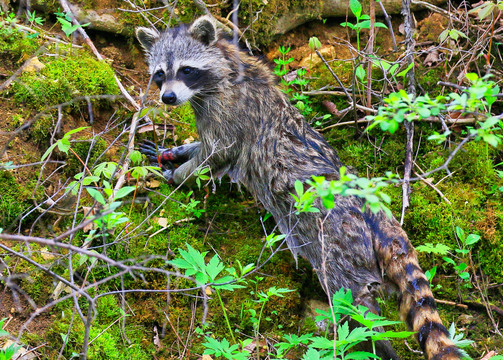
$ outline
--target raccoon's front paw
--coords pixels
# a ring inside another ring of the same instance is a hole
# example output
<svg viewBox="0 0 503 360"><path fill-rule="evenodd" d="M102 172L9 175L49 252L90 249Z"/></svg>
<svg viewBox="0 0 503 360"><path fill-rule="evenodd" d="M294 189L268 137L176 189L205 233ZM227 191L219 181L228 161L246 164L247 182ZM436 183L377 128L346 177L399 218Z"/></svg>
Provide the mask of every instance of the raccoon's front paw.
<svg viewBox="0 0 503 360"><path fill-rule="evenodd" d="M160 146L156 146L153 142L148 140L144 140L144 142L139 146L140 152L146 155L149 160L154 163L160 162L162 164L171 166L173 162L176 163L182 163L188 160L187 152L184 145L168 149Z"/></svg>
<svg viewBox="0 0 503 360"><path fill-rule="evenodd" d="M144 142L138 146L141 153L145 154L150 161L154 163L159 163L166 165L170 165L171 161L173 160L173 156L171 150L160 146L156 146L154 142L148 140L144 140Z"/></svg>

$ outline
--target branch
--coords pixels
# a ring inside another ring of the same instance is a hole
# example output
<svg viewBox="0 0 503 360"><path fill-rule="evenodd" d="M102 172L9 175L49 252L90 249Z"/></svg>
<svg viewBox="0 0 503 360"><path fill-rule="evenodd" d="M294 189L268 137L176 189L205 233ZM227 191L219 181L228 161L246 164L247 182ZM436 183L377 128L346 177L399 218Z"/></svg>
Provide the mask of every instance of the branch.
<svg viewBox="0 0 503 360"><path fill-rule="evenodd" d="M416 95L414 68L414 50L415 42L413 36L415 25L410 9L410 0L402 0L402 14L404 17L404 23L405 41L407 49L406 56L407 65L413 65L407 74L408 86L408 93L412 95L414 99ZM411 189L409 182L413 163L412 159L413 153L414 122L405 121L404 124L406 131L406 149L404 169L404 181L402 184L402 196L403 200L402 205L402 211L400 223L402 226L406 208L409 206Z"/></svg>

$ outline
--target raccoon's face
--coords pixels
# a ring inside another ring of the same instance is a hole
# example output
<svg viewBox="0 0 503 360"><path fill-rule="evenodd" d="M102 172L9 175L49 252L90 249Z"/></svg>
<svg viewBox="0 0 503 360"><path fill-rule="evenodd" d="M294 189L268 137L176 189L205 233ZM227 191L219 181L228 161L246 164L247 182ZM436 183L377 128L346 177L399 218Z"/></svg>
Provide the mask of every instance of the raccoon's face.
<svg viewBox="0 0 503 360"><path fill-rule="evenodd" d="M197 20L189 27L183 25L161 33L145 28L138 28L136 32L137 37L147 53L152 80L160 88L160 98L163 103L170 105L178 105L190 100L202 98L214 92L219 81L221 81L222 57L217 48L213 45L217 40L217 30L211 18L206 15Z"/></svg>

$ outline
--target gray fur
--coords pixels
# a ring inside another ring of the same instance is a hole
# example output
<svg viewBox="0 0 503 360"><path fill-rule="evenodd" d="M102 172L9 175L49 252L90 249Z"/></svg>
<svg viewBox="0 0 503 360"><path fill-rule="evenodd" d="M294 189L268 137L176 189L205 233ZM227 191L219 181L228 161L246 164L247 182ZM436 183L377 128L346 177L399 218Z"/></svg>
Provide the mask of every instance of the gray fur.
<svg viewBox="0 0 503 360"><path fill-rule="evenodd" d="M161 33L159 39L150 49L147 55L151 73L163 68L166 73L177 72L177 67L184 63L198 64L198 68L207 72L212 81L196 91L189 101L194 109L200 142L191 148L192 157L171 174L175 183L183 182L206 158L215 176L228 174L232 180L243 184L250 192L274 217L281 231L285 234L291 251L309 260L328 294L342 288L351 289L358 302L377 312L376 291L382 284L389 283L399 289L404 305L401 309L403 320L414 309L409 327L418 332L423 324L440 323L437 312L421 308L420 300L431 295L429 287L422 285L425 278L418 265L413 247L395 219L390 219L383 213L374 214L368 210L362 213L363 200L355 197L336 197L336 207L327 211L319 201L315 204L321 212L296 215L294 211L294 184L297 179L304 182L314 175L324 176L328 179L338 179L341 163L336 153L321 136L308 125L298 111L275 85L275 80L268 67L256 59L241 52L232 44L221 38L211 39L212 31L207 28L215 24L204 18L190 28L184 26ZM430 359L441 349L452 345L440 333L435 347L426 341L426 353ZM381 342L378 353L385 358L398 358L388 343ZM207 35L201 38L201 31Z"/></svg>

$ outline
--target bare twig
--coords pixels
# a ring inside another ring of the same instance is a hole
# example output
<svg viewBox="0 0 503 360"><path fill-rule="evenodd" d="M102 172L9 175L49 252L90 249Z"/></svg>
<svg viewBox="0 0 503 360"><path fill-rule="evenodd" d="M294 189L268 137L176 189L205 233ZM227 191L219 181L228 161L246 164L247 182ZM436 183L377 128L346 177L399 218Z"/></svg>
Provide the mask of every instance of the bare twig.
<svg viewBox="0 0 503 360"><path fill-rule="evenodd" d="M353 101L353 99L344 86L338 77L333 71L327 62L321 54L316 48L315 51L318 56L322 61L339 85L343 90L344 93L348 99L348 100L351 104Z"/></svg>
<svg viewBox="0 0 503 360"><path fill-rule="evenodd" d="M369 9L370 17L370 22L369 37L366 50L367 54L367 83L366 94L367 92L366 101L366 106L371 108L372 94L372 66L373 62L370 57L374 51L375 29L375 1L371 0L369 4L370 10ZM370 115L370 112L367 112L367 115Z"/></svg>
<svg viewBox="0 0 503 360"><path fill-rule="evenodd" d="M393 30L390 16L387 13L382 1L378 1L379 4L383 13L384 17L391 35L393 46L394 51L397 51L396 39L395 38L394 32Z"/></svg>
<svg viewBox="0 0 503 360"><path fill-rule="evenodd" d="M413 18L410 9L410 0L402 0L402 14L404 17L404 21L405 41L407 50L406 57L407 64L412 66L407 74L408 86L408 93L414 97L416 96L414 67L414 51L415 41L413 36L415 27ZM406 149L404 169L404 174L402 186L402 211L400 223L402 226L406 208L410 205L410 195L411 189L409 181L412 168L413 143L414 133L414 121L405 121L404 124L406 131Z"/></svg>
<svg viewBox="0 0 503 360"><path fill-rule="evenodd" d="M425 178L421 175L414 171L414 174L419 177L422 181L433 189L440 195L442 199L450 205L451 205L451 203L439 189L431 182L427 179Z"/></svg>

